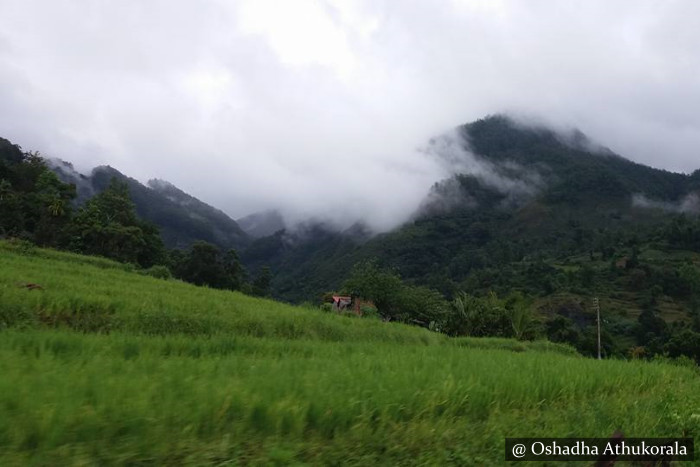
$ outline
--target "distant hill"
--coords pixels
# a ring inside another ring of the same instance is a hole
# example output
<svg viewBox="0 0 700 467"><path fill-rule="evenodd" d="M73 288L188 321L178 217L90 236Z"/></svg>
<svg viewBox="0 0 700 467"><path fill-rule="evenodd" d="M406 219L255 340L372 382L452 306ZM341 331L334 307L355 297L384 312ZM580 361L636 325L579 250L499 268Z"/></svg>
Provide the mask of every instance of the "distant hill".
<svg viewBox="0 0 700 467"><path fill-rule="evenodd" d="M499 167L513 167L517 173L518 166L539 173L544 179L543 193L547 202L575 204L585 203L589 205L599 202L606 204L615 199L627 200L632 194L642 193L651 198L667 201L677 201L688 192L690 179L687 175L656 169L633 162L613 153L609 149L593 144L579 130L564 134L542 127L528 127L517 124L505 116L493 116L458 128L458 132L473 153Z"/></svg>
<svg viewBox="0 0 700 467"><path fill-rule="evenodd" d="M329 281L344 277L354 263L358 249L370 239L370 234L362 225L357 224L340 233L332 227L319 221L310 221L298 225L291 229L280 230L272 235L256 239L242 252L241 259L250 271L256 271L265 266L269 266L275 273L273 281L275 288L275 295L289 301L315 300L321 292L329 288Z"/></svg>
<svg viewBox="0 0 700 467"><path fill-rule="evenodd" d="M408 281L433 287L450 296L459 289L482 293L491 289L505 292L516 289L539 295L571 290L556 265L582 256L596 258L595 267L607 266L612 258L632 255L634 243L644 249L679 214L696 215L699 207L695 191L700 185L698 171L691 176L656 169L632 162L591 141L580 131L564 133L542 127L521 125L504 116L493 116L464 125L429 142L426 153L452 168L455 175L434 185L411 220L399 229L362 242L354 241L347 233L327 231L292 242L280 234L255 240L243 257L250 265L269 264L273 270L273 291L280 298L296 301L311 298L323 291L337 289L346 277L352 264L363 259L378 258L382 264L394 268ZM528 272L534 261L542 261L547 274ZM653 246L667 247L662 240ZM580 265L569 268L574 274Z"/></svg>
<svg viewBox="0 0 700 467"><path fill-rule="evenodd" d="M604 315L602 338L603 355L652 355L666 352L691 354L700 325L700 170L688 175L660 170L634 163L593 142L577 131L564 133L541 127L523 125L501 115L466 124L430 141L425 150L426 156L435 158L455 175L434 184L410 220L394 231L366 238L320 225L298 232L283 231L254 240L240 257L251 270L269 264L272 272L272 292L278 298L294 302L315 301L326 291L339 291L356 263L373 258L382 267L396 271L407 284L431 287L450 299L462 292L481 297L494 293L502 298L518 292L532 301L540 331L550 340L569 343L586 355L597 354L595 297Z"/></svg>
<svg viewBox="0 0 700 467"><path fill-rule="evenodd" d="M71 164L61 161L51 160L49 164L64 182L76 184L77 202L82 203L95 194L105 189L113 176L128 183L131 197L135 204L137 213L140 217L153 223L159 227L164 243L171 248L185 248L198 240L203 240L214 244L223 249L242 249L250 243L250 238L235 221L221 211L191 196L168 182L160 180L150 180L147 186L109 166L96 167L89 176L78 173Z"/></svg>
<svg viewBox="0 0 700 467"><path fill-rule="evenodd" d="M275 210L266 211L254 213L236 220L241 229L252 238L259 238L271 235L285 228L285 223L283 218L279 212Z"/></svg>

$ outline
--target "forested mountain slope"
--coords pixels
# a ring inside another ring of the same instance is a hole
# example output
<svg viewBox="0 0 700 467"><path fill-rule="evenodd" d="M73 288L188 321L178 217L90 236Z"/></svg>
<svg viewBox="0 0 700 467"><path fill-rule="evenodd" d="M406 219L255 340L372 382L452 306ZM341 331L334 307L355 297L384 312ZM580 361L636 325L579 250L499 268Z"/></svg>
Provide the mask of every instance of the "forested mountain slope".
<svg viewBox="0 0 700 467"><path fill-rule="evenodd" d="M273 271L273 292L280 298L297 301L313 299L326 290L339 290L355 262L376 257L381 265L395 269L407 282L432 287L450 298L460 290L481 296L491 291L503 296L516 290L535 298L543 326L561 319L585 338L593 322L592 298L598 296L608 317L609 329L618 344L643 340L635 332L663 333L663 327L696 320L700 242L700 223L698 219L698 171L691 175L672 173L635 163L592 143L580 132L563 133L540 127L524 126L500 115L465 125L430 142L428 153L455 166L455 176L436 183L411 221L395 231L366 239L319 228L304 235L286 231L254 241L242 258L251 267L268 263ZM645 312L647 329L640 331L639 319Z"/></svg>
<svg viewBox="0 0 700 467"><path fill-rule="evenodd" d="M171 248L186 248L199 239L212 243L225 250L231 248L241 249L249 243L249 237L234 220L221 211L191 196L168 182L155 179L149 181L147 186L109 166L96 167L89 176L77 173L70 164L53 160L50 165L64 182L75 184L78 192L77 202L81 203L106 188L112 177L125 181L128 185L131 198L135 204L137 214L142 218L158 226L165 244Z"/></svg>

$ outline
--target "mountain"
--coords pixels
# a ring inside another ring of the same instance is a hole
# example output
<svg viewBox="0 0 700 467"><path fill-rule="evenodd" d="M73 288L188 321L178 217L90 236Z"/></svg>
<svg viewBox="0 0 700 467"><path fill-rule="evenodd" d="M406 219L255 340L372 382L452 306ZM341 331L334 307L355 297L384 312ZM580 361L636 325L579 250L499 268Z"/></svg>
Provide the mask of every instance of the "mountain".
<svg viewBox="0 0 700 467"><path fill-rule="evenodd" d="M323 291L329 290L329 280L341 280L356 261L356 251L371 239L371 234L365 226L359 223L339 232L333 227L321 221L316 220L299 224L289 229L278 230L275 234L254 240L242 253L241 259L250 271L256 271L265 266L270 267L276 273L274 277L274 295L288 301L316 300Z"/></svg>
<svg viewBox="0 0 700 467"><path fill-rule="evenodd" d="M250 239L237 223L222 211L211 206L184 192L168 182L161 180L153 179L148 181L148 187L171 203L164 203L159 207L150 204L150 212L143 210L144 215L163 226L163 235L167 245L169 236L178 247L188 246L195 240L204 240L219 246L223 249L241 249L249 243ZM184 232L189 234L189 239L182 238ZM175 207L171 207L174 203Z"/></svg>
<svg viewBox="0 0 700 467"><path fill-rule="evenodd" d="M642 193L651 198L667 201L677 201L688 192L690 179L685 175L656 169L635 163L613 153L608 149L594 146L581 132L575 131L570 134L564 134L542 127L524 127L503 116L496 116L462 126L458 130L472 152L489 161L502 167L513 164L535 171L545 177L545 195L548 202L578 205L599 203L606 204L613 200L626 199L634 193Z"/></svg>
<svg viewBox="0 0 700 467"><path fill-rule="evenodd" d="M71 163L58 159L48 157L45 161L50 169L65 183L70 183L76 186L76 194L75 203L80 206L86 201L97 193L96 189L93 185L92 178L77 171Z"/></svg>
<svg viewBox="0 0 700 467"><path fill-rule="evenodd" d="M250 243L250 238L235 221L221 211L191 196L168 182L155 179L149 181L147 186L109 166L101 166L94 169L89 176L78 173L71 164L61 161L49 160L50 167L64 182L76 184L77 201L80 205L95 194L105 189L112 177L125 181L128 185L138 215L159 227L164 243L170 248L186 248L199 239L216 245L222 249L242 249Z"/></svg>
<svg viewBox="0 0 700 467"><path fill-rule="evenodd" d="M236 220L241 229L253 239L259 238L271 235L285 228L285 223L283 218L279 212L275 210L266 211L254 213Z"/></svg>
<svg viewBox="0 0 700 467"><path fill-rule="evenodd" d="M452 170L453 176L435 183L412 218L397 230L367 238L320 225L298 232L285 230L253 241L240 257L251 270L268 264L272 272L272 293L278 298L294 302L315 301L326 291L341 291L355 264L369 259L399 274L405 283L430 287L450 299L463 292L472 296L527 297L533 307L535 324L549 340L569 343L588 356L597 354L596 302L603 317L601 341L604 355L636 356L696 354L700 345L700 176L700 170L688 175L660 170L634 163L592 142L579 131L564 132L521 124L503 116L493 116L459 127L430 141L424 152Z"/></svg>
<svg viewBox="0 0 700 467"><path fill-rule="evenodd" d="M641 313L642 299L634 295L631 274L641 262L643 268L635 273L647 283L664 287L662 312L675 313L687 305L670 284L676 279L675 267L694 256L695 215L698 211L697 195L699 171L690 176L656 169L633 162L589 141L579 130L565 133L539 126L524 126L504 116L492 116L460 127L429 142L426 152L452 167L455 175L435 184L412 219L399 229L359 242L342 232L322 231L299 239L284 232L255 240L241 258L251 266L270 264L273 273L272 288L277 297L293 301L311 299L324 291L339 289L354 263L374 257L385 266L393 268L408 282L433 287L449 297L461 290L482 294L491 290L504 294L516 290L542 298L544 307L564 296L579 309L593 292L618 297L609 299L633 317ZM618 271L621 277L607 278L606 274L617 262L633 258L628 268ZM681 235L669 233L680 228L691 229L687 239L680 242ZM593 283L581 278L594 270Z"/></svg>

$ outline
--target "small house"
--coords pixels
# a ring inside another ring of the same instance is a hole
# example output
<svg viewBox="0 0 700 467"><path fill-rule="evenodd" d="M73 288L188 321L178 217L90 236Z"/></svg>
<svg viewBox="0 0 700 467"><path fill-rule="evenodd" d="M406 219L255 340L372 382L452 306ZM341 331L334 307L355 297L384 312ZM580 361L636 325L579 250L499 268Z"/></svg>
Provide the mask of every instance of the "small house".
<svg viewBox="0 0 700 467"><path fill-rule="evenodd" d="M351 307L352 303L352 297L347 296L332 295L333 305L333 310L338 312L345 311Z"/></svg>

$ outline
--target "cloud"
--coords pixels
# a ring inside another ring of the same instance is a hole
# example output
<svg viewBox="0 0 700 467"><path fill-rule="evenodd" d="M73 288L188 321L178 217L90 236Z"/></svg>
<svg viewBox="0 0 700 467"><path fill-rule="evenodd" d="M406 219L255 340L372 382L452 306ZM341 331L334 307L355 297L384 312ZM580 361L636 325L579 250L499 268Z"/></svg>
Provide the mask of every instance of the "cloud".
<svg viewBox="0 0 700 467"><path fill-rule="evenodd" d="M434 185L415 214L420 216L426 213L446 212L458 208L475 208L479 206L479 201L464 190L461 177L467 175L474 178L487 190L491 190L502 196L498 204L502 207L510 207L520 205L543 189L546 182L537 170L523 167L514 161L507 160L499 163L494 163L474 153L470 148L461 131L454 129L432 139L422 151L428 159L436 162L443 169L444 179ZM563 138L569 137L569 133L561 133ZM545 166L540 169L548 170Z"/></svg>
<svg viewBox="0 0 700 467"><path fill-rule="evenodd" d="M455 0L451 2L358 0L338 1L205 0L195 3L182 0L106 0L87 3L76 0L4 0L0 5L0 109L0 134L26 147L74 162L80 170L107 163L138 179L163 178L236 217L278 207L289 221L318 216L345 225L363 217L377 231L391 228L410 216L434 183L447 175L445 167L420 150L430 138L468 121L501 111L539 115L545 123L580 128L594 140L635 161L672 170L691 171L698 167L696 147L700 147L700 89L696 83L700 65L695 46L700 38L700 4L692 1L578 2Z"/></svg>
<svg viewBox="0 0 700 467"><path fill-rule="evenodd" d="M477 178L485 185L507 195L520 196L530 196L540 189L544 183L539 173L521 166L513 161L506 161L496 164L473 153L469 146L469 142L465 140L462 133L455 128L431 140L427 147L422 151L429 159L437 162L448 176L468 174Z"/></svg>
<svg viewBox="0 0 700 467"><path fill-rule="evenodd" d="M639 193L632 196L632 205L636 207L651 209L657 209L670 212L683 213L692 213L696 214L700 212L700 197L695 193L691 193L683 197L682 199L675 203L650 199L643 194Z"/></svg>

